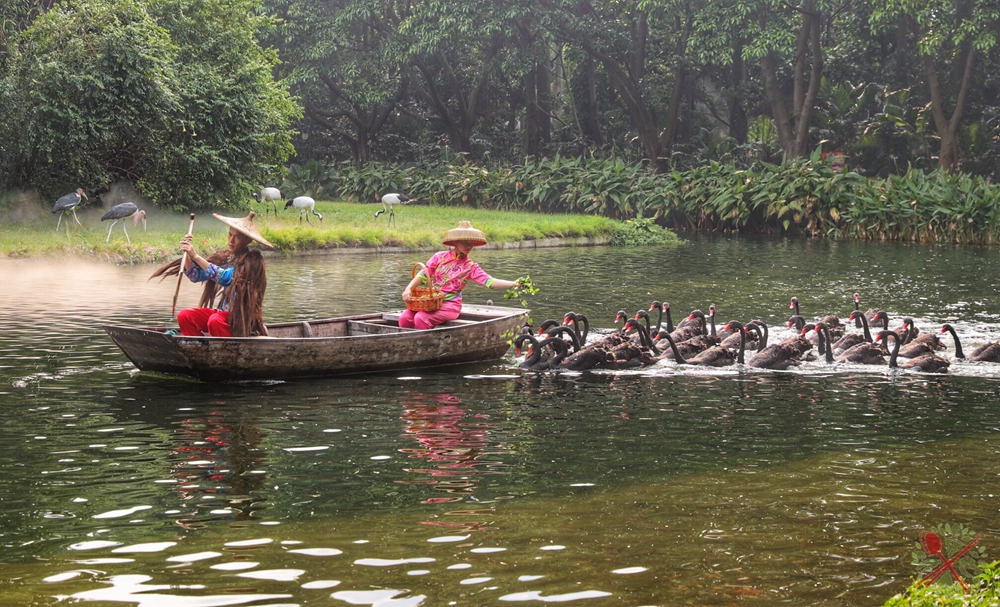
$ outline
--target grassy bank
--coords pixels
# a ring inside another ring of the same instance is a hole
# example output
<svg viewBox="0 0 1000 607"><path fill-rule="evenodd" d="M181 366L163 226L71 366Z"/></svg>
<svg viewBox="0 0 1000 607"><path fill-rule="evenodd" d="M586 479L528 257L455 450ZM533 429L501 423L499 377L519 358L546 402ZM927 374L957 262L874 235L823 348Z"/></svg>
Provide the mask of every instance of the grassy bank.
<svg viewBox="0 0 1000 607"><path fill-rule="evenodd" d="M388 225L388 212L375 219L375 213L383 205L330 202L317 202L316 209L324 218L322 222L310 215L311 223L300 222L298 212L280 209L277 217L261 218L262 234L283 253L351 247L401 247L415 249L433 249L439 247L442 234L463 219L484 231L493 245L545 238L610 237L632 226L625 223L597 216L534 213L417 205L396 207L395 225ZM37 214L29 220L17 221L5 220L0 228L0 252L9 258L70 255L95 257L121 263L156 262L178 256L177 243L188 228L188 215L169 215L149 209L148 231L127 221L126 227L132 242L128 245L120 222L113 228L109 242L105 242L111 222L100 222L101 208L78 209L82 228L69 216L64 218L59 231L55 230L57 217L47 214ZM196 215L195 228L196 242L206 249L223 249L227 227L206 213ZM233 210L222 214L241 215Z"/></svg>

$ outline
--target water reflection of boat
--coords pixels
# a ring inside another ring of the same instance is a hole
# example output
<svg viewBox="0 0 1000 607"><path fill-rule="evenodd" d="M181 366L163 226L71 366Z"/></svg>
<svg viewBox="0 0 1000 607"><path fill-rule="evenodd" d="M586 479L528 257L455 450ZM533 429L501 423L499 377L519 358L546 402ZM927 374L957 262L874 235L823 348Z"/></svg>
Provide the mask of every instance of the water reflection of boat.
<svg viewBox="0 0 1000 607"><path fill-rule="evenodd" d="M206 381L244 380L331 376L465 364L499 359L508 349L508 338L527 321L528 309L466 305L458 319L429 330L406 329L398 326L398 312L366 314L329 319L268 325L268 338L246 338L190 337L168 334L169 327L133 327L107 324L104 329L139 370L191 376Z"/></svg>

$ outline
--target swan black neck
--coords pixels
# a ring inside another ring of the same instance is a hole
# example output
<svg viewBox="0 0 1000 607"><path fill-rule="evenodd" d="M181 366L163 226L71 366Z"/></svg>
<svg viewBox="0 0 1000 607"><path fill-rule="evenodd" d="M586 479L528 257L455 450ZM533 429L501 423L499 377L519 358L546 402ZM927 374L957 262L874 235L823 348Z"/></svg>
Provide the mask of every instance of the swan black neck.
<svg viewBox="0 0 1000 607"><path fill-rule="evenodd" d="M854 317L855 321L860 321L863 328L864 338L866 342L871 343L873 340L870 332L869 325L867 319L864 314L858 311L852 313L852 317Z"/></svg>
<svg viewBox="0 0 1000 607"><path fill-rule="evenodd" d="M854 303L855 311L860 314L860 296L857 292L854 295ZM855 328L862 328L862 323L859 317L855 315Z"/></svg>
<svg viewBox="0 0 1000 607"><path fill-rule="evenodd" d="M952 335L955 345L955 359L964 359L965 357L959 338L956 332L953 327L949 324L942 325L942 331L947 330Z"/></svg>
<svg viewBox="0 0 1000 607"><path fill-rule="evenodd" d="M832 352L832 343L828 325L823 322L816 323L815 329L820 335L821 350L825 339L826 346L825 351L825 360L828 364L832 364L834 360Z"/></svg>
<svg viewBox="0 0 1000 607"><path fill-rule="evenodd" d="M737 363L742 365L745 364L746 329L743 324L737 321L730 321L724 328L724 330L738 330L740 334L740 345L737 358Z"/></svg>
<svg viewBox="0 0 1000 607"><path fill-rule="evenodd" d="M581 345L576 332L572 327L565 325L561 325L548 330L548 336L554 338L558 338L565 334L569 335L573 345L574 351L580 351Z"/></svg>
<svg viewBox="0 0 1000 607"><path fill-rule="evenodd" d="M891 336L893 339L894 343L888 364L889 368L897 368L897 359L900 348L900 338L895 332L888 330L879 331L877 337L883 340L887 340Z"/></svg>

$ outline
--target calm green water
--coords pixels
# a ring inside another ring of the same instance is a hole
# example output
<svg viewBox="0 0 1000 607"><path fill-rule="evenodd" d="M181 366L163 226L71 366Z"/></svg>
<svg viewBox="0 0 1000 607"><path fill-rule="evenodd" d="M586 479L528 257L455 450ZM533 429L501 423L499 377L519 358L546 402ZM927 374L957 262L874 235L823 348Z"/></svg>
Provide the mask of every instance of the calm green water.
<svg viewBox="0 0 1000 607"><path fill-rule="evenodd" d="M344 379L214 385L136 372L99 326L104 323L166 324L175 283L145 283L151 269L71 261L0 261L0 401L5 418L0 464L0 594L3 605L98 604L174 605L472 605L555 602L583 605L775 604L879 605L920 573L910 556L920 529L958 522L978 532L992 558L1000 557L1000 383L995 364L955 363L949 375L890 374L887 368L809 363L792 372L678 369L669 363L633 372L526 373L512 359L467 368ZM717 304L720 320L763 318L780 338L791 295L799 297L804 315L849 314L856 290L864 307L885 307L895 322L908 314L926 331L951 321L968 349L1000 335L994 279L1000 272L1000 251L902 245L697 238L679 249L574 249L476 252L485 269L503 279L529 274L544 290L530 301L536 323L573 309L609 329L616 311L645 309L653 299L671 302L676 321L692 309ZM270 261L265 317L273 322L395 308L413 263L428 256L368 254ZM471 286L466 301L479 304L500 294ZM180 304L194 305L198 289L185 283Z"/></svg>

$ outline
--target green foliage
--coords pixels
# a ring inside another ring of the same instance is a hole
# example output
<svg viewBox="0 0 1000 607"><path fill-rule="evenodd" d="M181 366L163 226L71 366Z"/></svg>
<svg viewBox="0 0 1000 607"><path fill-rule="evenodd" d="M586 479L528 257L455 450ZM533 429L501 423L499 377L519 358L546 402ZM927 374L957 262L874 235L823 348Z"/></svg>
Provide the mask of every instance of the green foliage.
<svg viewBox="0 0 1000 607"><path fill-rule="evenodd" d="M58 6L38 18L14 39L8 67L0 86L0 165L6 166L3 187L34 188L51 198L81 186L92 193L120 180L130 181L144 197L165 208L201 208L236 203L291 155L289 122L299 114L289 95L270 75L277 57L257 46L255 36L268 22L256 16L259 0L125 0L113 3L87 0Z"/></svg>
<svg viewBox="0 0 1000 607"><path fill-rule="evenodd" d="M529 274L528 276L518 278L513 286L506 290L503 296L505 300L517 299L521 308L527 308L528 304L527 297L536 294L541 290L533 282Z"/></svg>
<svg viewBox="0 0 1000 607"><path fill-rule="evenodd" d="M966 581L970 588L970 593L966 595L958 583L938 583L927 586L917 581L910 585L905 593L895 595L884 603L882 607L950 607L993 606L1000 605L1000 560L982 566L980 572L972 579ZM946 573L945 576L951 579L950 575Z"/></svg>
<svg viewBox="0 0 1000 607"><path fill-rule="evenodd" d="M648 218L637 218L624 222L612 238L611 244L615 246L647 246L672 243L676 243L678 240L675 234L656 224Z"/></svg>
<svg viewBox="0 0 1000 607"><path fill-rule="evenodd" d="M883 178L867 178L851 170L834 170L817 150L810 157L776 164L761 162L745 169L732 164L711 163L686 170L656 174L641 163L627 164L615 159L554 158L508 168L480 166L472 163L408 166L372 163L363 169L342 168L327 174L333 175L330 188L348 198L377 201L383 192L403 190L420 201L445 206L554 213L596 214L630 221L621 228L615 242L640 244L648 237L656 237L652 225L708 231L843 237L866 239L991 244L1000 243L1000 187L981 177L911 169L905 174Z"/></svg>

